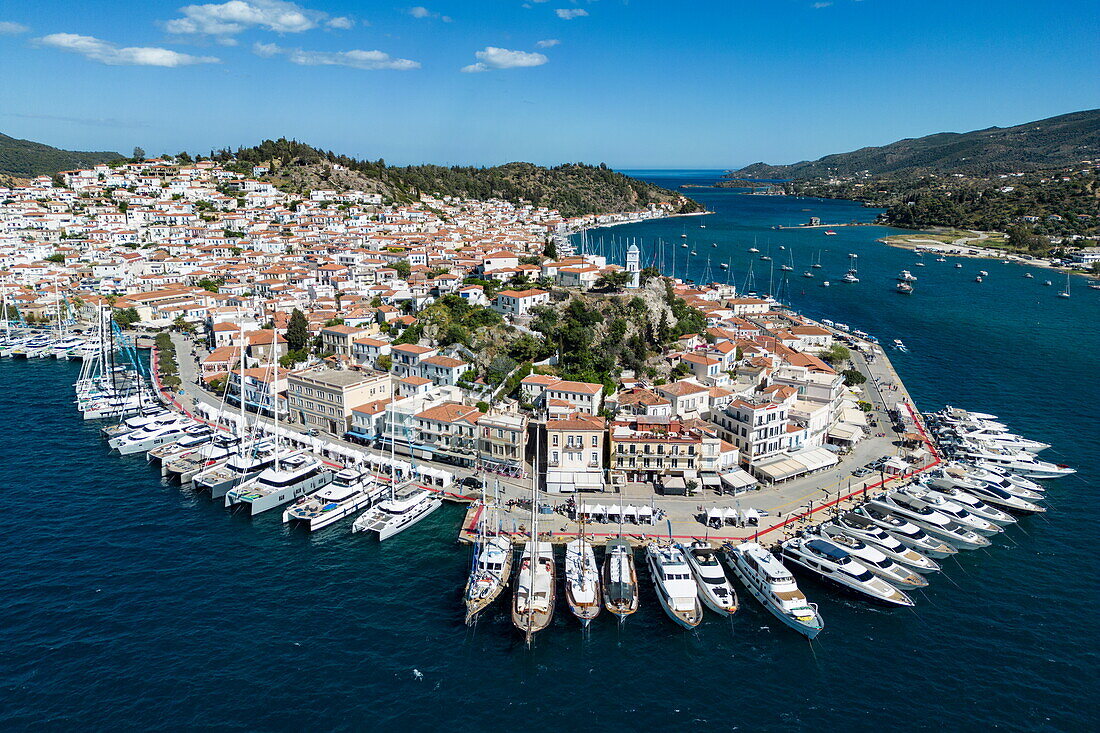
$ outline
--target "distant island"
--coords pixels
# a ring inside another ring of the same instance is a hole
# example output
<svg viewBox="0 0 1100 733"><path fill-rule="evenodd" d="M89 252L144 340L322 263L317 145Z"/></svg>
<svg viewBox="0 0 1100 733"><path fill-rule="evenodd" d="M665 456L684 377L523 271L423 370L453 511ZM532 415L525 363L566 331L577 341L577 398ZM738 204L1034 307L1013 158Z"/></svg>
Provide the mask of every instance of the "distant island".
<svg viewBox="0 0 1100 733"><path fill-rule="evenodd" d="M1051 248L1051 238L1100 236L1100 109L1073 113L1007 128L991 128L965 133L941 133L787 165L754 164L729 173L730 186L744 185L740 180L787 179L786 189L793 195L857 200L886 210L881 221L902 228L948 227L952 229L1009 232L1016 247L1037 253Z"/></svg>
<svg viewBox="0 0 1100 733"><path fill-rule="evenodd" d="M87 168L96 164L124 160L121 154L109 151L91 152L64 150L40 143L0 134L0 177L27 179L43 175L52 175L63 170Z"/></svg>

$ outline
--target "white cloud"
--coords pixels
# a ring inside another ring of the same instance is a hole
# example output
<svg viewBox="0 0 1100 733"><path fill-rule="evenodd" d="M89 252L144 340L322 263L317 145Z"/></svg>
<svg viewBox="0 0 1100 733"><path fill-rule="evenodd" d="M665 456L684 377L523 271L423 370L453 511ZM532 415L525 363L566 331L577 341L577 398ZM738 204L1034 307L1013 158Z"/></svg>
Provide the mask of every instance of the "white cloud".
<svg viewBox="0 0 1100 733"><path fill-rule="evenodd" d="M590 14L584 9L562 9L560 8L555 10L556 15L560 18L566 20L570 20L579 17L585 17Z"/></svg>
<svg viewBox="0 0 1100 733"><path fill-rule="evenodd" d="M440 13L431 11L425 7L421 6L416 6L408 9L408 14L417 19L439 19L446 23L452 22L453 20L450 16L442 15Z"/></svg>
<svg viewBox="0 0 1100 733"><path fill-rule="evenodd" d="M28 27L20 23L9 21L0 21L0 35L15 35L25 33L29 31Z"/></svg>
<svg viewBox="0 0 1100 733"><path fill-rule="evenodd" d="M313 29L326 22L335 28L350 27L350 19L343 17L330 19L327 13L307 9L286 0L229 0L229 2L188 5L179 9L183 17L168 21L163 25L168 32L176 34L232 35L254 27L281 33L297 33Z"/></svg>
<svg viewBox="0 0 1100 733"><path fill-rule="evenodd" d="M37 44L82 55L91 60L108 65L129 65L142 66L177 67L197 64L220 63L220 58L205 56L196 56L158 47L128 47L120 48L106 41L93 37L67 33L56 33L37 39Z"/></svg>
<svg viewBox="0 0 1100 733"><path fill-rule="evenodd" d="M355 22L353 19L345 16L340 16L332 18L326 22L326 26L333 29L338 29L345 30L350 29L354 26Z"/></svg>
<svg viewBox="0 0 1100 733"><path fill-rule="evenodd" d="M490 46L481 51L474 53L479 62L461 68L461 72L472 73L488 71L492 69L501 69L531 67L539 66L547 63L549 59L544 54L504 49Z"/></svg>
<svg viewBox="0 0 1100 733"><path fill-rule="evenodd" d="M834 4L830 1L821 1L813 3L812 8L817 9L821 9L826 8Z"/></svg>
<svg viewBox="0 0 1100 733"><path fill-rule="evenodd" d="M546 39L538 41L535 45L540 48L550 48L558 45L562 42L557 39Z"/></svg>
<svg viewBox="0 0 1100 733"><path fill-rule="evenodd" d="M340 52L313 51L280 47L275 44L255 43L252 51L257 55L268 59L279 54L285 55L290 62L304 66L342 66L364 70L410 70L420 68L420 63L412 60L395 58L379 50L352 50Z"/></svg>

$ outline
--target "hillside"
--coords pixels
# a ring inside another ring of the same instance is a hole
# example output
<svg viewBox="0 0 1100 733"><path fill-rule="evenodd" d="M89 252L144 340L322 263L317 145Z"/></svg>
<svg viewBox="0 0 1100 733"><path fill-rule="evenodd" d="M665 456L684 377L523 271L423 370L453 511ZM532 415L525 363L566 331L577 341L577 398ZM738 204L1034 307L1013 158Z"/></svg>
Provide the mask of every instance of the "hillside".
<svg viewBox="0 0 1100 733"><path fill-rule="evenodd" d="M51 175L60 171L81 168L87 168L98 163L122 159L120 153L104 151L96 152L71 151L52 147L44 144L0 134L0 175L6 175L22 178L31 178L41 175Z"/></svg>
<svg viewBox="0 0 1100 733"><path fill-rule="evenodd" d="M1067 167L1083 161L1100 159L1100 109L1072 113L1006 128L995 127L964 133L940 133L918 138L905 139L880 147L866 147L852 152L828 155L815 161L805 161L789 165L754 164L733 172L731 176L799 180L832 176L852 176L862 174L879 177L906 177L931 173L977 175L1031 171Z"/></svg>
<svg viewBox="0 0 1100 733"><path fill-rule="evenodd" d="M623 175L606 167L572 163L548 168L520 162L491 167L421 165L400 167L388 166L384 160L367 161L320 150L299 142L281 139L264 141L258 146L217 153L215 159L246 165L264 165L272 168L267 177L284 190L304 193L313 188L336 187L351 188L380 193L395 200L410 200L422 193L483 199L500 198L516 203L522 201L557 209L565 216L629 211L643 208L650 203L674 203L677 210L685 213L702 209L696 202L678 193Z"/></svg>

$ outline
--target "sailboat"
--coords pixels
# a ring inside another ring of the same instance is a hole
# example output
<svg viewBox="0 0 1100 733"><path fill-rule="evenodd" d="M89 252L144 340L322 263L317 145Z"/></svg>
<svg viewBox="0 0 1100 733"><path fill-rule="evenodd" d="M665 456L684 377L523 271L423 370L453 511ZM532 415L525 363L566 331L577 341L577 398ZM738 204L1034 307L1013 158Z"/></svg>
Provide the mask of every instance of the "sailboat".
<svg viewBox="0 0 1100 733"><path fill-rule="evenodd" d="M855 265L855 261L856 255L850 254L849 256L850 260L849 265L849 269L846 274L842 277L841 282L848 283L858 283L859 279L857 275L857 269Z"/></svg>
<svg viewBox="0 0 1100 733"><path fill-rule="evenodd" d="M815 262L810 266L814 269L818 269L822 268L820 261L821 250L819 248Z"/></svg>
<svg viewBox="0 0 1100 733"><path fill-rule="evenodd" d="M526 643L530 645L533 634L546 628L553 617L556 595L556 573L551 542L539 542L538 525L538 470L532 470L531 529L530 538L525 544L517 571L512 606L512 621L517 628L525 633ZM536 458L534 466L538 467L538 440L536 435Z"/></svg>
<svg viewBox="0 0 1100 733"><path fill-rule="evenodd" d="M573 614L586 626L597 616L600 610L600 594L599 571L591 543L585 539L583 520L583 514L581 520L579 537L566 545L565 560L565 586L567 602Z"/></svg>
<svg viewBox="0 0 1100 733"><path fill-rule="evenodd" d="M478 537L474 547L474 554L470 573L464 594L466 608L465 623L470 626L480 613L498 597L508 582L511 572L513 557L513 548L510 540L498 533L494 536L489 537L490 518L491 506L484 504L485 512L478 524Z"/></svg>
<svg viewBox="0 0 1100 733"><path fill-rule="evenodd" d="M793 262L793 248L788 251L789 257L789 262L780 266L780 269L784 271L794 271Z"/></svg>
<svg viewBox="0 0 1100 733"><path fill-rule="evenodd" d="M1060 292L1058 297L1065 298L1071 297L1070 292L1070 276L1067 272L1066 281L1066 286L1064 291Z"/></svg>

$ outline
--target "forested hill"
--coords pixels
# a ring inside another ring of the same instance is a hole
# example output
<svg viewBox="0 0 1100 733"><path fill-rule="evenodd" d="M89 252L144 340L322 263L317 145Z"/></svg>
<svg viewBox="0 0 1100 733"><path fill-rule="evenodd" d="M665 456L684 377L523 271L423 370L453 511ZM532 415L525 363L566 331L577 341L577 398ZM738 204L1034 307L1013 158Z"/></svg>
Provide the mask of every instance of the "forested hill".
<svg viewBox="0 0 1100 733"><path fill-rule="evenodd" d="M123 156L115 152L93 152L73 151L55 148L44 144L0 134L0 174L22 178L31 178L41 175L51 175L60 171L91 167L98 163L120 160Z"/></svg>
<svg viewBox="0 0 1100 733"><path fill-rule="evenodd" d="M317 149L295 140L264 140L258 146L217 152L213 157L229 165L263 165L272 168L267 177L283 189L304 192L313 188L343 187L381 193L396 200L410 200L422 193L482 199L499 198L516 203L522 201L559 210L565 216L638 210L652 203L673 203L678 211L685 213L702 209L695 201L676 192L623 175L606 167L572 163L547 168L528 163L517 162L491 167L420 165L399 167L387 165L384 160L368 161Z"/></svg>
<svg viewBox="0 0 1100 733"><path fill-rule="evenodd" d="M996 127L964 133L940 133L918 138L901 140L885 146L863 148L852 152L829 155L814 161L805 161L789 165L753 164L732 173L737 177L802 180L835 176L852 176L865 173L877 177L904 177L934 173L957 173L977 176L1060 168L1074 165L1082 161L1100 159L1100 109L1067 114L1007 128Z"/></svg>

